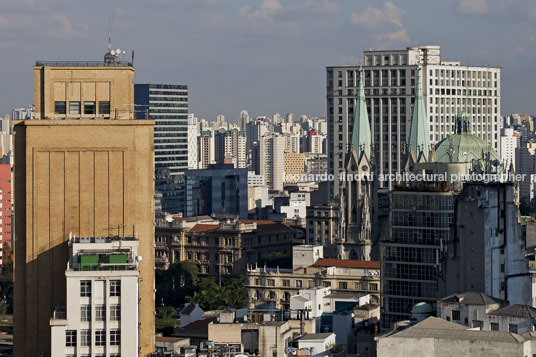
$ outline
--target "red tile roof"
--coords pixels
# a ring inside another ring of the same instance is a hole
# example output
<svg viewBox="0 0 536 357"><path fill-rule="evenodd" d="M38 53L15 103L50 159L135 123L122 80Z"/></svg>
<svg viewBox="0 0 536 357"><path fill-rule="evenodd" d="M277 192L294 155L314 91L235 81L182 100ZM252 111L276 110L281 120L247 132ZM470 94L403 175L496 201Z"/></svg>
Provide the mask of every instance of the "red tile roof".
<svg viewBox="0 0 536 357"><path fill-rule="evenodd" d="M256 223L257 225L257 229L261 231L268 231L272 232L285 231L293 231L293 227L292 229L287 223L276 222L267 220L256 220L242 219L237 220L241 223L251 224L252 223Z"/></svg>
<svg viewBox="0 0 536 357"><path fill-rule="evenodd" d="M334 259L322 258L317 260L313 266L326 267L338 267L359 268L363 268L380 269L380 261L372 261L350 260L346 260Z"/></svg>
<svg viewBox="0 0 536 357"><path fill-rule="evenodd" d="M211 322L216 320L216 317L209 317L211 318L207 318L200 320L198 320L184 326L181 330L186 331L191 331L189 332L197 331L204 332L208 333L208 326Z"/></svg>
<svg viewBox="0 0 536 357"><path fill-rule="evenodd" d="M191 227L190 232L196 233L199 232L208 232L216 230L220 227L219 226L218 224L196 224L192 229Z"/></svg>

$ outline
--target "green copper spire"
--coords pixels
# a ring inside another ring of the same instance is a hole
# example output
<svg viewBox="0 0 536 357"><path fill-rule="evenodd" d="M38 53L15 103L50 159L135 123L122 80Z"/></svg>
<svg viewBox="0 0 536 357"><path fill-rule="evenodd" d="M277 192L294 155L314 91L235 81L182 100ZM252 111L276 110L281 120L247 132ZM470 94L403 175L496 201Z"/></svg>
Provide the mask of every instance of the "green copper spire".
<svg viewBox="0 0 536 357"><path fill-rule="evenodd" d="M422 91L422 79L421 74L422 68L419 61L417 69L417 85L415 94L415 98L410 129L410 133L408 143L409 147L409 151L414 153L416 158L420 155L421 151L427 159L430 149L430 138L428 125L428 121L426 113Z"/></svg>
<svg viewBox="0 0 536 357"><path fill-rule="evenodd" d="M359 87L357 100L354 113L355 113L351 141L351 150L356 153L357 158L361 158L361 153L364 152L370 161L371 141L371 133L370 126L365 99L363 71L362 64L359 69Z"/></svg>

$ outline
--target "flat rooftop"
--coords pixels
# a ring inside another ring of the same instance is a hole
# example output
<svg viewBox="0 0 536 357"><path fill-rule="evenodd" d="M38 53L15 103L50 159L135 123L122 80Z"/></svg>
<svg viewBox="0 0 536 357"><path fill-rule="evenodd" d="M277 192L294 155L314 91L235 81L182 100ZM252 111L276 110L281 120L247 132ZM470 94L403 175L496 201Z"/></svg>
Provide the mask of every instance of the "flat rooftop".
<svg viewBox="0 0 536 357"><path fill-rule="evenodd" d="M63 67L133 67L133 63L126 61L116 61L112 62L96 61L36 61L35 67L36 66Z"/></svg>

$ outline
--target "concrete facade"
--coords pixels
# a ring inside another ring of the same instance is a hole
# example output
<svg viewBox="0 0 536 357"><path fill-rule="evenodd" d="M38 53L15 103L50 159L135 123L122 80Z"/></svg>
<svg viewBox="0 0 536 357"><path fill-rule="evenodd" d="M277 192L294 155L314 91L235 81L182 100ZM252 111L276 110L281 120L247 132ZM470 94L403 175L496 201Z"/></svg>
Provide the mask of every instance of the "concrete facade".
<svg viewBox="0 0 536 357"><path fill-rule="evenodd" d="M15 122L15 186L17 201L15 208L16 224L14 335L15 356L34 356L50 353L50 333L49 320L56 305L66 305L66 290L65 267L68 260L67 240L70 231L77 236L104 236L117 231L135 232L139 238L139 254L144 258L140 265L140 276L143 280L140 289L140 345L142 357L154 351L154 243L153 122L146 120L54 120L54 101L77 99L69 96L72 79L86 79L79 92L82 100L93 98L90 93L98 100L108 98L99 91L101 80L108 80L105 93L109 96L111 113L118 107L116 119L134 118L130 112L119 110L133 104L133 79L134 71L133 67L105 66L84 67L82 63L79 67L35 67L36 116L41 119ZM86 93L85 88L94 89Z"/></svg>

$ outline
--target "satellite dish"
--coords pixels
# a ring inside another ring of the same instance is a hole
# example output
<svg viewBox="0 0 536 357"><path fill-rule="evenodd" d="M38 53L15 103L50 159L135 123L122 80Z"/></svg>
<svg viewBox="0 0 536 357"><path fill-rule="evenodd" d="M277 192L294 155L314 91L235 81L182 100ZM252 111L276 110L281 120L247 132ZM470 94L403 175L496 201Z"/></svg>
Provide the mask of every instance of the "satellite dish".
<svg viewBox="0 0 536 357"><path fill-rule="evenodd" d="M499 160L495 159L496 160L493 160L492 164L495 166L499 166L500 163Z"/></svg>
<svg viewBox="0 0 536 357"><path fill-rule="evenodd" d="M126 54L126 51L123 50L122 53L125 54Z"/></svg>
<svg viewBox="0 0 536 357"><path fill-rule="evenodd" d="M114 55L115 55L115 50L111 50L111 54Z"/></svg>
<svg viewBox="0 0 536 357"><path fill-rule="evenodd" d="M121 52L121 50L120 49L116 49L116 54L118 54L118 56Z"/></svg>

